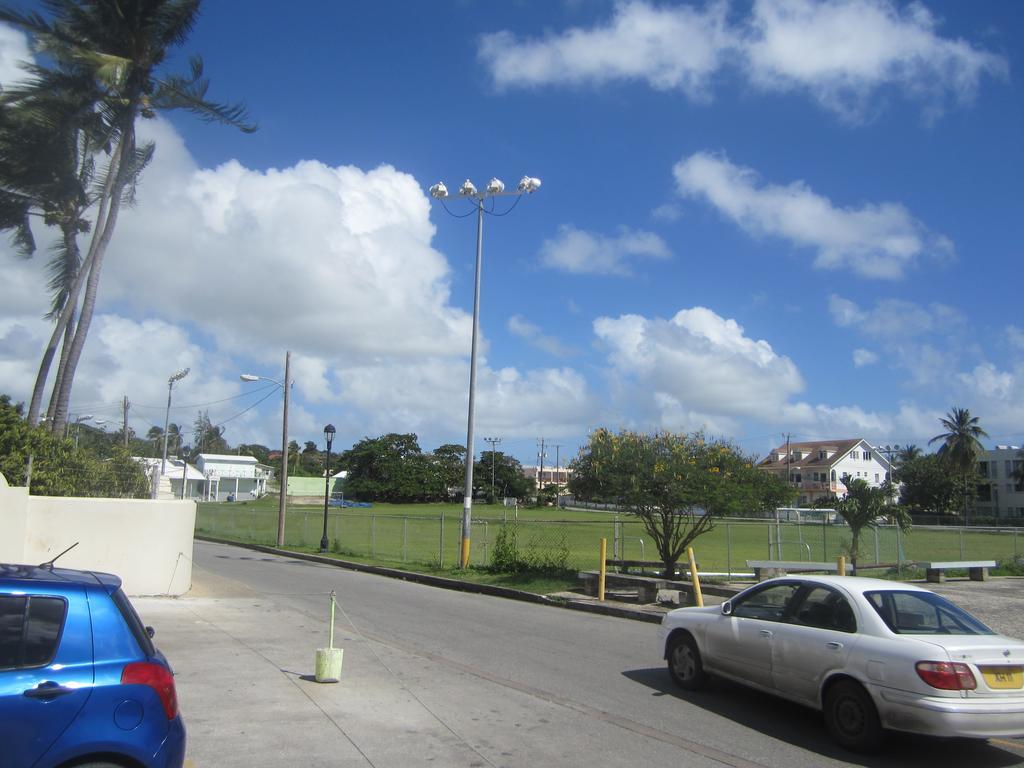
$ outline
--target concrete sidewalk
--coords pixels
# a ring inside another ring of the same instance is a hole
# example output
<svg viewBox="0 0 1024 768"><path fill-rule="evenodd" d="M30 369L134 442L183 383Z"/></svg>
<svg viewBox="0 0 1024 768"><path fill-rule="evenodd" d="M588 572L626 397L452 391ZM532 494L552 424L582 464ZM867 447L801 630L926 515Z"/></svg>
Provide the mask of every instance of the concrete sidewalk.
<svg viewBox="0 0 1024 768"><path fill-rule="evenodd" d="M178 696L189 736L187 768L251 768L255 766L408 766L412 754L417 764L473 765L478 757L417 701L390 670L402 665L401 652L346 631L339 620L335 645L346 650L341 683L320 685L313 678L316 648L327 645L327 616L317 618L264 599L237 584L197 570L192 592L184 598L138 598L133 600L144 622L157 628L156 641L175 667Z"/></svg>

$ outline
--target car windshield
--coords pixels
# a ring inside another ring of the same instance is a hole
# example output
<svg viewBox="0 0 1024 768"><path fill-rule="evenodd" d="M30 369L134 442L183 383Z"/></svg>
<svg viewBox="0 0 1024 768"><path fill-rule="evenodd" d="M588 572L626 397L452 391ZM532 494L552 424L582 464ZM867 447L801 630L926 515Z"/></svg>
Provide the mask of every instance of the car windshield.
<svg viewBox="0 0 1024 768"><path fill-rule="evenodd" d="M934 593L923 591L879 590L864 593L866 598L893 633L903 634L933 634L990 635L996 633L969 613L948 600Z"/></svg>

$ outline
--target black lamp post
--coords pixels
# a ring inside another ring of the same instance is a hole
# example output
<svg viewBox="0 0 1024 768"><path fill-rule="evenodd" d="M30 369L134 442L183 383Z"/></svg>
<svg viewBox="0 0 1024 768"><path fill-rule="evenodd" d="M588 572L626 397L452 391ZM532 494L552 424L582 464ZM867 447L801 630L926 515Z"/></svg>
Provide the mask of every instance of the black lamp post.
<svg viewBox="0 0 1024 768"><path fill-rule="evenodd" d="M328 550L328 538L327 534L328 518L328 509L330 493L330 458L332 442L336 431L333 425L329 424L324 427L324 435L327 447L327 453L325 465L325 489L324 506L323 531L320 546L320 552L325 554Z"/></svg>

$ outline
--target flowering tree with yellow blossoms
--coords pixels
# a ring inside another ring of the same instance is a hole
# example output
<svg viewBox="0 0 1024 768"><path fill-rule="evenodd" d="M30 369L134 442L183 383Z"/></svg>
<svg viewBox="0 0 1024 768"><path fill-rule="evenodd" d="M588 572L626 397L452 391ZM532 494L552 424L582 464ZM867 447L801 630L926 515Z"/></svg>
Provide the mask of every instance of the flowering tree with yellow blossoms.
<svg viewBox="0 0 1024 768"><path fill-rule="evenodd" d="M626 431L614 433L602 428L592 432L586 445L570 465L574 471L568 487L580 499L617 504L624 511L638 517L656 546L667 578L674 576L677 563L695 539L713 528L716 518L728 515L751 514L784 505L792 499L793 491L784 483L754 467L755 461L727 441L707 439L703 433L681 434L666 432L648 434Z"/></svg>

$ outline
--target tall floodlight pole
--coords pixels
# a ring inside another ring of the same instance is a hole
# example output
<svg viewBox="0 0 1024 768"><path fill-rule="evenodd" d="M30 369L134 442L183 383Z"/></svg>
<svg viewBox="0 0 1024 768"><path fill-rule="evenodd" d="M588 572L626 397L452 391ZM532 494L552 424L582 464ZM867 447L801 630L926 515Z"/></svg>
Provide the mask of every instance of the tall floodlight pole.
<svg viewBox="0 0 1024 768"><path fill-rule="evenodd" d="M288 474L288 432L290 381L290 351L286 351L284 382L251 374L243 374L239 377L244 381L251 382L262 380L270 381L283 388L282 447L282 465L280 481L278 530L277 535L277 547L283 547L285 539L286 506L287 496Z"/></svg>
<svg viewBox="0 0 1024 768"><path fill-rule="evenodd" d="M479 324L479 308L481 277L483 227L484 213L495 213L493 209L485 210L484 202L488 197L507 196L520 197L524 194L531 194L540 188L542 182L536 178L525 176L519 181L516 191L506 192L504 184L496 178L492 178L482 193L467 179L459 189L458 196L474 203L477 215L477 233L473 313L465 469L464 502L461 530L460 567L468 567L470 558L470 535L472 512L472 486L473 478L475 394ZM443 203L449 192L443 182L438 182L429 189L432 197Z"/></svg>
<svg viewBox="0 0 1024 768"><path fill-rule="evenodd" d="M163 434L163 449L161 465L161 476L165 474L168 445L169 411L170 412L172 392L174 383L186 377L190 373L190 368L185 368L170 376L168 380L168 395L164 429Z"/></svg>

